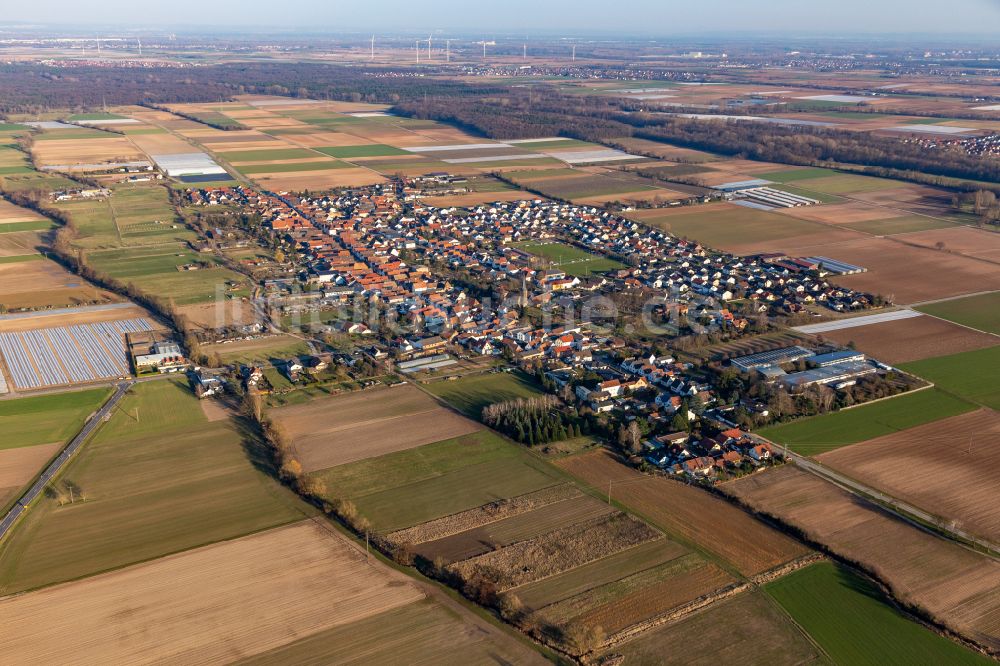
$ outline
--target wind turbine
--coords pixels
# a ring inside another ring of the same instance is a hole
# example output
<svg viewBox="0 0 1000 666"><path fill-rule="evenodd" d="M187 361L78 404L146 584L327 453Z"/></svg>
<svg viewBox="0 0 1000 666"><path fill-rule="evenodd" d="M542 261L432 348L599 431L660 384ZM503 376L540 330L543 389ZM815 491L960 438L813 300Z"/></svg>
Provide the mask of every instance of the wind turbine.
<svg viewBox="0 0 1000 666"><path fill-rule="evenodd" d="M416 63L420 63L419 57L420 59L420 41L422 40L415 40Z"/></svg>
<svg viewBox="0 0 1000 666"><path fill-rule="evenodd" d="M427 54L427 59L429 62L432 58L432 35L429 35L428 39L427 40L427 46L428 50Z"/></svg>
<svg viewBox="0 0 1000 666"><path fill-rule="evenodd" d="M450 39L446 39L446 62L450 62Z"/></svg>
<svg viewBox="0 0 1000 666"><path fill-rule="evenodd" d="M138 52L140 57L142 56L142 51L141 38L137 37Z"/></svg>
<svg viewBox="0 0 1000 666"><path fill-rule="evenodd" d="M375 57L375 35L373 34L371 38L371 60L374 61Z"/></svg>
<svg viewBox="0 0 1000 666"><path fill-rule="evenodd" d="M572 60L575 61L576 59L576 47L575 43L572 47Z"/></svg>

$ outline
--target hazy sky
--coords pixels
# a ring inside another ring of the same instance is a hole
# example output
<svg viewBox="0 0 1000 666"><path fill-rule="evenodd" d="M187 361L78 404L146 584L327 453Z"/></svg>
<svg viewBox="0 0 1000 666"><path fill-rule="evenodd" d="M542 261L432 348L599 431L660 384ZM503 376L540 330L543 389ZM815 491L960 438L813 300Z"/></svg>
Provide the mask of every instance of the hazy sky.
<svg viewBox="0 0 1000 666"><path fill-rule="evenodd" d="M314 32L431 30L497 32L615 32L668 37L677 33L753 31L808 33L997 33L1000 26L1000 0L699 0L245 0L95 0L0 0L3 9L0 22L20 21L44 23L115 24L134 26L185 26L207 28L219 26L286 28L304 26Z"/></svg>

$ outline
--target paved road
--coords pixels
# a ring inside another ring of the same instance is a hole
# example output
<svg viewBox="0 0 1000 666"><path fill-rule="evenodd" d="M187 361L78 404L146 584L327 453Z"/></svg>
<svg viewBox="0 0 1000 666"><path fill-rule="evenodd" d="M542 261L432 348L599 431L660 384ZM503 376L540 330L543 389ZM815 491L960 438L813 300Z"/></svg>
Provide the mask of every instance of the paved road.
<svg viewBox="0 0 1000 666"><path fill-rule="evenodd" d="M801 468L839 486L845 490L868 501L873 498L878 505L919 528L930 531L917 520L934 526L938 530L958 542L974 543L994 553L1000 552L1000 545L967 533L912 505L867 486L809 458L788 451L788 456ZM776 450L782 448L777 444L773 444Z"/></svg>
<svg viewBox="0 0 1000 666"><path fill-rule="evenodd" d="M11 529L21 515L29 508L31 503L42 493L51 479L56 476L76 452L103 421L125 395L134 382L128 381L119 384L116 391L94 416L85 424L83 428L55 460L54 459L37 480L0 521L0 542Z"/></svg>

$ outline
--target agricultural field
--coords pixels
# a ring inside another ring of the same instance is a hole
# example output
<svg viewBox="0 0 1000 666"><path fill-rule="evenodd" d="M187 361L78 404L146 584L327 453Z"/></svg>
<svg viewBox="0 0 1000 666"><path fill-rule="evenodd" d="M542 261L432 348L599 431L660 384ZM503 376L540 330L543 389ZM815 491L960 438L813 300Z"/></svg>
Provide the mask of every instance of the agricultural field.
<svg viewBox="0 0 1000 666"><path fill-rule="evenodd" d="M764 572L808 554L805 547L726 502L702 490L672 480L644 475L619 462L608 451L596 451L558 460L557 466L601 492L606 492L609 482L613 499L667 532L700 549L741 575L750 576Z"/></svg>
<svg viewBox="0 0 1000 666"><path fill-rule="evenodd" d="M54 443L68 442L82 427L87 417L99 409L111 394L111 389L100 388L0 401L0 429L4 434L0 450Z"/></svg>
<svg viewBox="0 0 1000 666"><path fill-rule="evenodd" d="M402 386L355 392L348 395L317 399L304 404L279 408L268 413L284 429L291 443L295 457L301 464L305 472L311 472L408 449L472 433L480 429L478 424L454 413L417 388L407 384Z"/></svg>
<svg viewBox="0 0 1000 666"><path fill-rule="evenodd" d="M995 542L1000 542L1000 508L990 499L995 495L997 474L1000 470L1000 447L994 444L1000 440L1000 413L984 409L917 427L836 450L818 457L820 461L850 477L946 520L961 529Z"/></svg>
<svg viewBox="0 0 1000 666"><path fill-rule="evenodd" d="M825 663L822 654L786 615L759 592L747 592L714 604L675 623L654 629L608 651L605 656L622 655L625 659L625 664L639 666L657 666L661 664L712 666L729 663L749 663L794 666ZM676 649L680 645L686 645L691 636L698 636L699 648L695 650Z"/></svg>
<svg viewBox="0 0 1000 666"><path fill-rule="evenodd" d="M391 532L471 509L493 501L526 494L561 483L561 474L522 448L510 443L489 431L482 430L468 435L330 468L311 475L324 481L330 499L350 499L356 506L359 514L369 520L376 531Z"/></svg>
<svg viewBox="0 0 1000 666"><path fill-rule="evenodd" d="M853 237L853 232L838 230L820 224L793 218L775 212L758 210L727 203L718 203L667 210L657 209L633 211L628 215L638 221L681 237L692 239L711 247L743 254L750 254L761 251L755 248L782 242L807 244L831 243Z"/></svg>
<svg viewBox="0 0 1000 666"><path fill-rule="evenodd" d="M875 573L902 603L918 606L952 630L995 651L1000 648L1000 563L905 523L810 473L787 465L722 485L721 489L757 510L765 512L802 530L807 537ZM818 609L827 608L827 602L811 604ZM793 575L778 580L798 580ZM830 627L846 625L829 622Z"/></svg>
<svg viewBox="0 0 1000 666"><path fill-rule="evenodd" d="M59 442L14 448L0 449L0 509L6 511L18 498L22 490L43 468L47 462L58 454L62 446Z"/></svg>
<svg viewBox="0 0 1000 666"><path fill-rule="evenodd" d="M986 407L1000 410L1000 380L995 369L1000 366L1000 345L989 348L903 364L900 367L908 372L935 383L941 390Z"/></svg>
<svg viewBox="0 0 1000 666"><path fill-rule="evenodd" d="M1000 344L1000 336L975 331L934 317L922 316L824 332L821 337L845 345L853 344L857 349L885 363L894 364L925 359L946 354L982 349Z"/></svg>
<svg viewBox="0 0 1000 666"><path fill-rule="evenodd" d="M455 380L434 381L426 385L426 389L468 416L477 420L481 417L483 408L493 403L538 396L542 393L531 377L520 372L511 373L493 373L462 377Z"/></svg>
<svg viewBox="0 0 1000 666"><path fill-rule="evenodd" d="M759 434L802 455L818 455L844 446L879 437L975 410L974 405L936 388L929 388L878 402L767 427L760 430Z"/></svg>
<svg viewBox="0 0 1000 666"><path fill-rule="evenodd" d="M516 244L516 248L545 259L551 262L552 267L563 271L569 276L584 277L617 269L624 268L624 264L602 256L592 254L574 246L554 241L533 241Z"/></svg>
<svg viewBox="0 0 1000 666"><path fill-rule="evenodd" d="M203 346L202 350L209 355L219 354L224 363L259 364L268 364L303 355L309 353L309 347L303 340L289 335L276 335L272 336Z"/></svg>
<svg viewBox="0 0 1000 666"><path fill-rule="evenodd" d="M434 660L448 642L450 658L464 657L474 664L497 655L516 663L541 663L541 657L502 631L462 610L457 612L432 599L409 578L369 559L330 528L308 521L174 555L100 576L0 600L5 616L17 619L22 631L0 631L8 654L19 663L76 660L123 663L138 660L182 661L197 653L199 659L276 663L324 655L339 663L376 657L391 645L393 658L405 657L411 664ZM90 611L80 616L80 599L90 604ZM146 601L139 609L134 604L138 597ZM374 639L385 634L388 645ZM253 608L252 621L248 620L247 608Z"/></svg>
<svg viewBox="0 0 1000 666"><path fill-rule="evenodd" d="M1000 291L984 294L919 306L916 309L927 314L949 320L961 325L1000 335Z"/></svg>
<svg viewBox="0 0 1000 666"><path fill-rule="evenodd" d="M52 493L39 500L0 548L0 593L14 593L94 574L298 520L313 510L256 468L248 455L242 433L230 419L209 422L184 380L150 382L136 385L112 417L66 467ZM66 501L64 485L73 485L75 502Z"/></svg>
<svg viewBox="0 0 1000 666"><path fill-rule="evenodd" d="M899 614L881 594L875 585L842 566L827 562L822 562L797 571L766 585L764 589L810 636L835 663L869 664L912 663L987 664L992 660L936 634Z"/></svg>
<svg viewBox="0 0 1000 666"><path fill-rule="evenodd" d="M9 261L0 260L0 300L9 312L21 310L44 310L52 308L115 303L121 299L112 293L91 285L68 271L61 265L38 254L11 256Z"/></svg>

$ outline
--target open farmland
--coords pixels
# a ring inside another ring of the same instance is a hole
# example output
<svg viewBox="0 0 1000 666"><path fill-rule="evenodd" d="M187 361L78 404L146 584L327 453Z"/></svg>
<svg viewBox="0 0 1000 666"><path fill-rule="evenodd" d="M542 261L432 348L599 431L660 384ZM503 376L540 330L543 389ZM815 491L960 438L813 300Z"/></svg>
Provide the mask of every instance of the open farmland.
<svg viewBox="0 0 1000 666"><path fill-rule="evenodd" d="M1000 337L971 330L933 317L921 316L905 319L825 332L823 338L845 345L853 343L857 349L885 363L896 364L948 354L985 348L1000 344Z"/></svg>
<svg viewBox="0 0 1000 666"><path fill-rule="evenodd" d="M61 443L53 443L13 448L0 449L0 508L6 509L8 502L12 504L18 497L20 490L40 472L46 463L58 453L61 447Z"/></svg>
<svg viewBox="0 0 1000 666"><path fill-rule="evenodd" d="M391 532L478 507L491 502L526 494L562 483L558 472L523 449L506 441L489 431L483 430L464 436L335 467L312 474L326 483L328 497L350 499L356 506L360 515L369 519L377 531Z"/></svg>
<svg viewBox="0 0 1000 666"><path fill-rule="evenodd" d="M783 613L758 592L748 592L716 603L675 623L654 629L610 650L606 655L621 654L629 666L657 666L662 664L712 666L729 663L748 663L793 666L823 663L821 653ZM678 645L685 645L691 636L698 636L699 648L695 650L676 649Z"/></svg>
<svg viewBox="0 0 1000 666"><path fill-rule="evenodd" d="M822 562L792 573L765 586L765 590L812 638L837 663L867 664L910 663L988 664L990 660L901 616L884 598L874 585L847 569L829 562Z"/></svg>
<svg viewBox="0 0 1000 666"><path fill-rule="evenodd" d="M274 335L264 337L203 346L203 352L212 355L218 353L225 363L261 364L274 360L284 359L309 353L309 347L303 340L289 335Z"/></svg>
<svg viewBox="0 0 1000 666"><path fill-rule="evenodd" d="M980 410L867 441L820 456L819 460L850 477L953 523L959 528L995 542L1000 542L1000 509L992 499L996 493L996 481L1000 472L1000 413L990 410Z"/></svg>
<svg viewBox="0 0 1000 666"><path fill-rule="evenodd" d="M900 395L887 400L768 427L761 430L760 435L781 444L802 455L816 455L847 445L878 437L974 410L974 405L935 388L930 388L907 394Z"/></svg>
<svg viewBox="0 0 1000 666"><path fill-rule="evenodd" d="M100 388L0 401L0 429L4 434L0 449L14 448L69 441L84 424L86 418L96 411L111 394L111 389Z"/></svg>
<svg viewBox="0 0 1000 666"><path fill-rule="evenodd" d="M901 365L902 369L932 382L944 391L992 409L1000 410L1000 378L996 371L1000 364L1000 345L989 348L918 361Z"/></svg>
<svg viewBox="0 0 1000 666"><path fill-rule="evenodd" d="M255 467L247 455L242 434L230 420L209 423L186 384L176 381L157 381L136 385L113 416L67 466L60 478L76 486L77 502L61 504L58 492L43 498L22 520L2 546L0 565L0 590L10 593L62 582L287 523L312 513L310 508Z"/></svg>
<svg viewBox="0 0 1000 666"><path fill-rule="evenodd" d="M936 317L940 317L959 324L1000 335L1000 292L973 296L920 306L916 309Z"/></svg>
<svg viewBox="0 0 1000 666"><path fill-rule="evenodd" d="M809 551L798 543L724 501L704 491L676 481L644 475L618 462L609 452L602 450L562 459L556 465L597 489L606 489L610 481L612 498L663 529L670 535L676 535L717 557L743 575L758 574L805 555Z"/></svg>
<svg viewBox="0 0 1000 666"><path fill-rule="evenodd" d="M443 608L431 600L409 579L385 566L371 563L339 535L318 524L306 522L194 550L115 572L29 594L0 600L5 616L14 620L0 629L7 656L20 663L78 660L93 662L186 661L194 657L221 662L261 655L261 661L309 646L309 640L327 644L330 631L345 637L369 630L380 632L391 630L416 641L412 644L396 644L398 658L408 654L414 664L434 656L439 649L425 637L452 634L459 652L479 662L492 652L518 663L534 661L532 652L498 630ZM367 658L378 646L346 642L330 648L340 661ZM79 613L81 599L86 601L88 613Z"/></svg>
<svg viewBox="0 0 1000 666"><path fill-rule="evenodd" d="M791 464L722 485L722 489L758 510L774 516L800 529L812 540L822 543L838 554L860 564L877 575L903 603L918 605L954 631L996 651L1000 648L1000 563L905 523L827 482Z"/></svg>
<svg viewBox="0 0 1000 666"><path fill-rule="evenodd" d="M472 418L477 419L481 417L483 408L493 403L538 396L541 392L529 376L519 372L512 373L493 373L464 377L454 380L436 381L426 385L427 390Z"/></svg>
<svg viewBox="0 0 1000 666"><path fill-rule="evenodd" d="M413 386L405 385L372 391L361 391L342 396L317 399L302 405L279 408L270 414L284 428L291 442L296 457L306 473L408 449L478 431L479 425L441 406L432 398Z"/></svg>
<svg viewBox="0 0 1000 666"><path fill-rule="evenodd" d="M0 301L6 306L8 311L16 311L22 309L43 309L115 302L119 298L111 293L91 285L78 276L71 273L57 263L39 255L25 255L26 261L0 262Z"/></svg>

